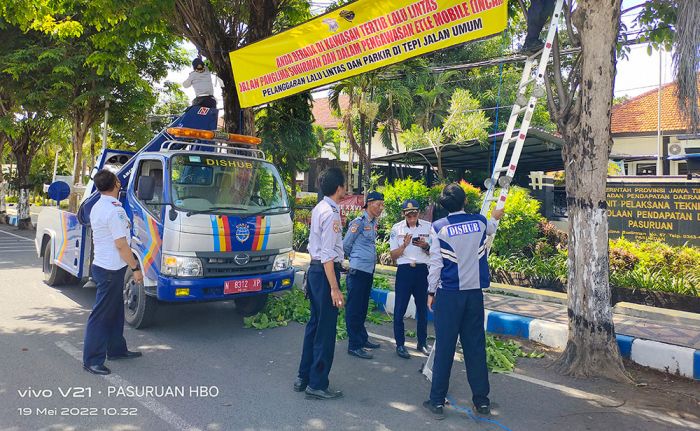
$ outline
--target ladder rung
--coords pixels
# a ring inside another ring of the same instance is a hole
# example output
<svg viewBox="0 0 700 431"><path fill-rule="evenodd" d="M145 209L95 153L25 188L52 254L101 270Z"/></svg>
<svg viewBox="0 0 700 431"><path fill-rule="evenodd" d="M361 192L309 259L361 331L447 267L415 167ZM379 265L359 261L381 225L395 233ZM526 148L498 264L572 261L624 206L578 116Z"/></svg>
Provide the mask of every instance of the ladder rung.
<svg viewBox="0 0 700 431"><path fill-rule="evenodd" d="M527 103L523 106L516 110L513 110L511 113L511 115L518 115L524 112L528 109Z"/></svg>
<svg viewBox="0 0 700 431"><path fill-rule="evenodd" d="M499 167L501 168L494 169L494 172L505 172L510 168L506 166L503 167Z"/></svg>
<svg viewBox="0 0 700 431"><path fill-rule="evenodd" d="M519 90L527 86L531 83L535 81L536 79L535 77L531 77L524 82L518 87Z"/></svg>

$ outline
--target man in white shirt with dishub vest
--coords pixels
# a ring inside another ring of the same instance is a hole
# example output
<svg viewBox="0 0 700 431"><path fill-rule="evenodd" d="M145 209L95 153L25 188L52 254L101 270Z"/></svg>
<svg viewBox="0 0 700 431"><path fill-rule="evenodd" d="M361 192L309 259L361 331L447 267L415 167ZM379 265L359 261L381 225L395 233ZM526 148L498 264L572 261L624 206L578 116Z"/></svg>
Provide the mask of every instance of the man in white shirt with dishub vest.
<svg viewBox="0 0 700 431"><path fill-rule="evenodd" d="M319 177L320 188L324 198L312 210L310 233L308 248L311 260L308 272L307 291L311 309L310 319L306 326L302 354L297 378L292 387L297 392L305 392L307 398L326 400L343 397L342 391L329 390L329 374L333 363L338 313L345 303L340 287L340 270L344 255L339 201L345 196L345 180L343 172L338 168L329 168L321 173Z"/></svg>
<svg viewBox="0 0 700 431"><path fill-rule="evenodd" d="M503 210L493 210L489 221L482 214L465 214L464 209L466 194L458 184L450 184L444 188L439 202L450 214L446 217L435 221L432 226L431 234L428 298L428 307L434 311L434 326L436 335L435 352L430 399L422 404L438 419L444 419L443 408L448 391L450 375L458 336L461 342L468 380L472 393L472 401L478 413L486 415L490 413L489 386L485 343L483 289L489 287L490 282L485 241L487 236L495 232L497 226L495 220L502 218Z"/></svg>
<svg viewBox="0 0 700 431"><path fill-rule="evenodd" d="M123 291L127 264L132 270L135 283L143 283L143 277L138 260L134 256L130 247L131 235L131 224L118 198L121 185L115 174L105 168L95 174L93 181L101 196L90 211L90 223L92 231L94 256L91 267L91 275L97 286L96 301L88 320L85 332L83 359L83 367L88 372L101 375L110 374L110 370L104 366L105 358L111 360L135 358L141 356L141 352L128 351L123 333L124 325L124 310Z"/></svg>
<svg viewBox="0 0 700 431"><path fill-rule="evenodd" d="M395 292L395 300L393 322L397 355L405 359L410 359L410 355L405 347L404 318L411 296L413 296L416 309L417 333L417 350L424 354L428 355L427 342L427 307L428 271L431 223L418 218L420 208L417 200L409 199L402 203L402 209L405 219L392 227L390 238L391 257L396 261L398 266L396 275Z"/></svg>

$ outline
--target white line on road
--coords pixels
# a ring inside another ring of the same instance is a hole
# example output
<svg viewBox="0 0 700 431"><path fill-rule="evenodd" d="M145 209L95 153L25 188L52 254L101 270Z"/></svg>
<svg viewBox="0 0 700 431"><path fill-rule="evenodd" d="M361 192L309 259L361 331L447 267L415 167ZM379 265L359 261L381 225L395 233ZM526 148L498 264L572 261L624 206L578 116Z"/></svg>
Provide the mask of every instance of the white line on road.
<svg viewBox="0 0 700 431"><path fill-rule="evenodd" d="M27 241L33 242L34 240L17 235L9 232L3 231L5 230L0 230L0 233L2 233L21 239Z"/></svg>
<svg viewBox="0 0 700 431"><path fill-rule="evenodd" d="M163 404L150 397L130 397L170 425L175 429L183 431L202 431L195 427L176 414L171 411ZM54 343L60 348L80 362L82 363L82 352L70 343L63 341ZM104 376L99 376L116 386L124 387L135 386L115 373Z"/></svg>
<svg viewBox="0 0 700 431"><path fill-rule="evenodd" d="M549 382L528 376L514 373L503 373L502 375L558 391L563 393L571 397L594 402L605 408L614 408L618 411L635 416L642 416L656 422L664 422L689 429L700 430L700 424L680 418L650 410L624 406L616 407L622 403L618 400L579 390L562 385ZM390 337L368 332L368 336L381 340L395 343L395 339ZM462 362L456 355L455 359Z"/></svg>

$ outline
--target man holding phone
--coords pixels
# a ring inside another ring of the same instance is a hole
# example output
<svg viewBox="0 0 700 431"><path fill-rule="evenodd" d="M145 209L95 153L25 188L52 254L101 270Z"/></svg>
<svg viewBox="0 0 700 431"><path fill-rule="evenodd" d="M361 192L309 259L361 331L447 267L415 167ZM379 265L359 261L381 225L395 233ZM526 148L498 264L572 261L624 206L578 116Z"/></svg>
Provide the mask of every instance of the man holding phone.
<svg viewBox="0 0 700 431"><path fill-rule="evenodd" d="M418 341L417 350L426 355L430 354L427 348L427 305L428 271L431 223L418 218L420 208L417 200L409 199L402 203L402 209L405 219L392 227L390 238L391 257L396 261L398 266L395 285L394 328L394 337L396 341L396 351L398 356L405 359L410 359L410 355L404 345L405 339L403 319L412 295L416 306L417 336Z"/></svg>

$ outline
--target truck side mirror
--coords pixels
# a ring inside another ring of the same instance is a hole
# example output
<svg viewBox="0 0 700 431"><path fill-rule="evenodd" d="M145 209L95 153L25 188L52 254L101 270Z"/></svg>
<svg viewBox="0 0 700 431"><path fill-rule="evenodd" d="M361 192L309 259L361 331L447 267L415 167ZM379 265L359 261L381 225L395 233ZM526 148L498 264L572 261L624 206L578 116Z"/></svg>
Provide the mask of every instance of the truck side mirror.
<svg viewBox="0 0 700 431"><path fill-rule="evenodd" d="M154 196L155 186L155 178L148 176L143 176L139 178L138 183L137 195L138 199L145 202L153 200Z"/></svg>

